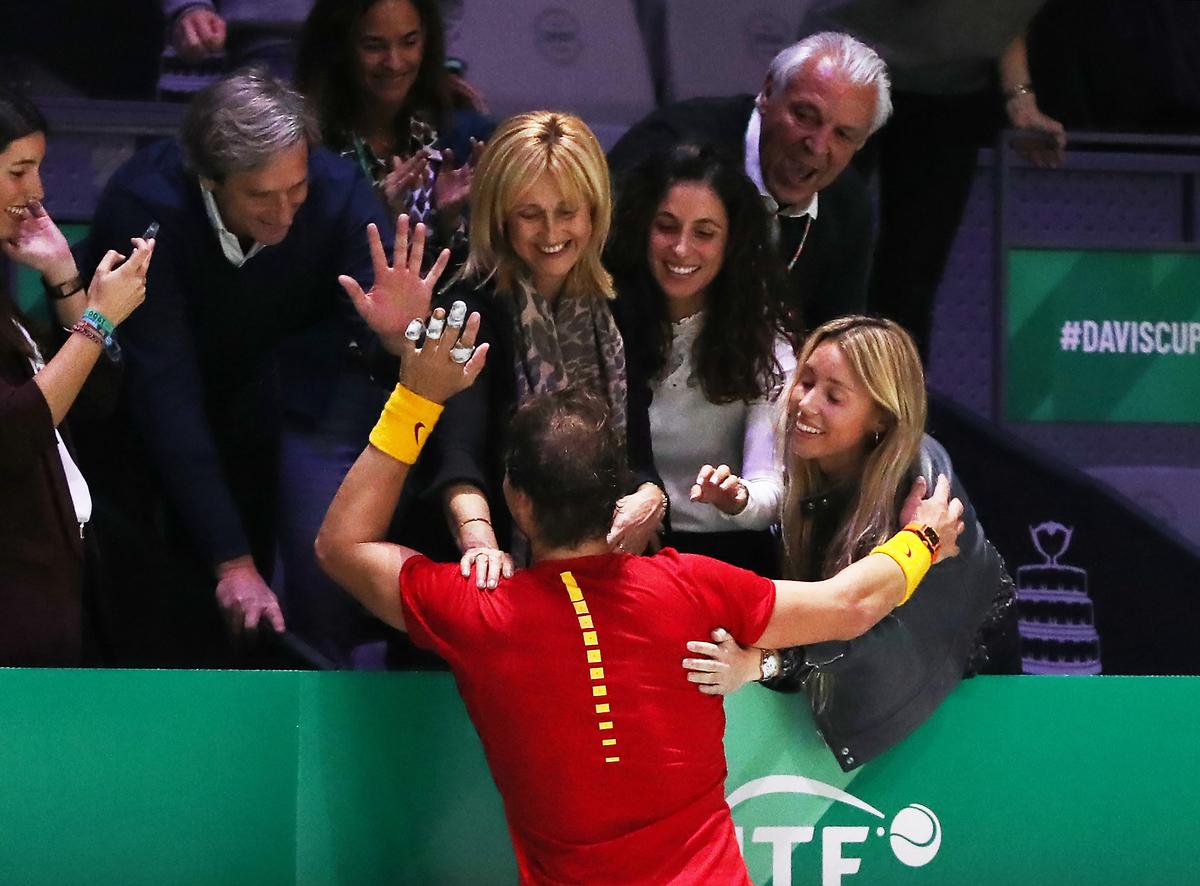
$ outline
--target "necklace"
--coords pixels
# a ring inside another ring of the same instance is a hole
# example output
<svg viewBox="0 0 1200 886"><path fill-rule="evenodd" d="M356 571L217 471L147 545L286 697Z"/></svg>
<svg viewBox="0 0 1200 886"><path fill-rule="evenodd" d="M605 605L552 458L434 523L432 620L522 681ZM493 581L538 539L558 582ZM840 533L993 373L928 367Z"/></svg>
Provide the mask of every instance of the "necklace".
<svg viewBox="0 0 1200 886"><path fill-rule="evenodd" d="M805 215L806 220L805 227L798 245L792 257L787 265L787 271L790 273L803 251L810 231L813 220L812 215Z"/></svg>

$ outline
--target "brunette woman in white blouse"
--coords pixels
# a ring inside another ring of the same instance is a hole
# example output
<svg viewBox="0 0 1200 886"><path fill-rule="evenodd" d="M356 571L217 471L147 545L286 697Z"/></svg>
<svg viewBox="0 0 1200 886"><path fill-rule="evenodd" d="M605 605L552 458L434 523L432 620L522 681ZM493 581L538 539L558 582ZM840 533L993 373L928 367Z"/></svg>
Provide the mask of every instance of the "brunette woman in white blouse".
<svg viewBox="0 0 1200 886"><path fill-rule="evenodd" d="M153 241L135 240L133 256L127 261L111 250L102 260L90 284L86 288L64 237L42 207L41 163L45 153L45 120L27 99L0 89L0 244L6 257L39 273L54 308L54 318L68 333L57 353L43 355L23 315L0 281L0 665L67 666L81 664L83 540L92 507L87 485L58 430L117 325L142 302Z"/></svg>
<svg viewBox="0 0 1200 886"><path fill-rule="evenodd" d="M709 555L771 576L779 572L770 526L777 520L782 497L782 464L775 450L772 405L794 365L793 346L784 333L781 302L782 271L771 247L768 220L757 192L738 165L709 150L685 145L650 159L621 182L607 262L618 286L614 311L626 343L631 401L636 385L648 392L653 458L671 502L665 543L680 550Z"/></svg>

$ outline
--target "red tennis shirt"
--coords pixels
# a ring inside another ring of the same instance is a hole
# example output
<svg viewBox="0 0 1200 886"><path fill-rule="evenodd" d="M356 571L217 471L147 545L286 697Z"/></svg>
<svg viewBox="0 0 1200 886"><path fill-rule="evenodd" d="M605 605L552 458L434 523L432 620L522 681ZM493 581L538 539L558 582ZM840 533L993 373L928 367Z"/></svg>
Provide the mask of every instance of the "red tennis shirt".
<svg viewBox="0 0 1200 886"><path fill-rule="evenodd" d="M764 631L775 603L773 582L721 562L668 549L651 558L612 554L537 563L487 593L461 577L458 564L436 564L422 556L409 559L402 567L399 584L407 628L414 642L446 658L479 735L504 804L522 883L750 884L725 800L724 713L721 698L700 693L681 666L688 640L707 638L714 626L725 626L741 643L753 643Z"/></svg>

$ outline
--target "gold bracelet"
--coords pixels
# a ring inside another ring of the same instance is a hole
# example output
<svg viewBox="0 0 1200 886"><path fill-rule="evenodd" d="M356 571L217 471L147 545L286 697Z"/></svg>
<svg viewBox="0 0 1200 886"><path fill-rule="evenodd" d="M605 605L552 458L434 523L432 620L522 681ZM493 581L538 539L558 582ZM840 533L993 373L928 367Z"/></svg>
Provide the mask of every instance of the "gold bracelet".
<svg viewBox="0 0 1200 886"><path fill-rule="evenodd" d="M910 599L916 588L932 564L933 557L928 547L912 530L903 529L882 544L872 549L871 554L877 553L886 555L899 565L904 574L906 583L905 594L898 605L902 605Z"/></svg>
<svg viewBox="0 0 1200 886"><path fill-rule="evenodd" d="M397 384L369 438L371 445L400 462L414 464L444 408L442 404L435 403L413 392L401 384Z"/></svg>
<svg viewBox="0 0 1200 886"><path fill-rule="evenodd" d="M1005 102L1009 102L1026 95L1034 95L1034 89L1030 83L1026 82L1017 84L1009 89L1004 91L1003 95Z"/></svg>

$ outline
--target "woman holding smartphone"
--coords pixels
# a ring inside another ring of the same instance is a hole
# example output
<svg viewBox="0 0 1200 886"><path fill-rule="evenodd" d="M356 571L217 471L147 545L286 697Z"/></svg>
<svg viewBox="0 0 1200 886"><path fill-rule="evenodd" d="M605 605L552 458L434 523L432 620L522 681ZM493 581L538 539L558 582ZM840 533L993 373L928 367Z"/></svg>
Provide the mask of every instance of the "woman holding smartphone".
<svg viewBox="0 0 1200 886"><path fill-rule="evenodd" d="M40 204L44 196L40 175L46 144L46 123L36 107L23 97L0 89L0 244L7 259L40 273L54 316L67 335L55 353L43 349L16 303L0 284L0 666L72 666L83 662L83 618L82 595L86 527L92 513L89 489L71 454L63 421L105 347L111 343L113 331L142 301L153 242L135 238L133 255L127 260L112 250L103 257L89 286L84 285L65 238Z"/></svg>

